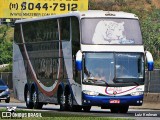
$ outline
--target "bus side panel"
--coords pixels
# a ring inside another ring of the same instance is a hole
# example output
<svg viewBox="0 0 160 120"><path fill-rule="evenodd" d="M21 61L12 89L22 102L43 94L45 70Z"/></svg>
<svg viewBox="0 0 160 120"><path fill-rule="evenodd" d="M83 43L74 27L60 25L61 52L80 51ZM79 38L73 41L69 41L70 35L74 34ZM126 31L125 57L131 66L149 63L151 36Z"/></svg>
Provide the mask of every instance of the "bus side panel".
<svg viewBox="0 0 160 120"><path fill-rule="evenodd" d="M73 98L75 99L74 104L82 105L81 104L81 85L76 82L76 81L72 79L73 77L73 62L72 64L73 60L72 59L71 42L62 42L62 46L63 52L64 60L66 71L67 76L69 79L69 83L71 87L72 91Z"/></svg>
<svg viewBox="0 0 160 120"><path fill-rule="evenodd" d="M58 69L59 64L62 58L59 58L59 43L56 30L57 30L57 20L55 19L53 19L41 21L24 22L22 25L22 30L24 31L21 31L23 34L21 42L22 42L26 43L22 46L24 50L23 55L26 60L25 64L26 68L27 79L29 84L33 83L37 85L38 93L40 102L51 103L55 103L56 101L55 99L57 95L57 91L60 80L57 74L59 73L60 69Z"/></svg>
<svg viewBox="0 0 160 120"><path fill-rule="evenodd" d="M24 87L27 82L27 78L25 69L24 60L21 53L19 46L14 43L13 44L13 84L14 94L17 99L21 101L24 101Z"/></svg>

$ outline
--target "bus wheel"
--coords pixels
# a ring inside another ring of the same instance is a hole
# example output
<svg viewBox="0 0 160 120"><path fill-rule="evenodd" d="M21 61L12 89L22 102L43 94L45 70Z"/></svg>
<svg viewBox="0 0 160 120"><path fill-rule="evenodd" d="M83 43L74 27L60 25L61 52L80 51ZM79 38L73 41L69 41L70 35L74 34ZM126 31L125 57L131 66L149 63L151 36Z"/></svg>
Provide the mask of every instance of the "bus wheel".
<svg viewBox="0 0 160 120"><path fill-rule="evenodd" d="M78 105L74 105L73 107L73 111L78 112L80 112L82 110L82 106Z"/></svg>
<svg viewBox="0 0 160 120"><path fill-rule="evenodd" d="M66 91L65 96L66 94L66 109L70 111L73 111L78 112L82 110L82 107L79 105L74 105L73 102L73 97L70 91Z"/></svg>
<svg viewBox="0 0 160 120"><path fill-rule="evenodd" d="M59 97L60 110L63 111L65 110L66 106L65 102L65 98L64 93L59 93L58 97Z"/></svg>
<svg viewBox="0 0 160 120"><path fill-rule="evenodd" d="M111 113L119 113L120 112L118 107L115 107L110 109L111 111Z"/></svg>
<svg viewBox="0 0 160 120"><path fill-rule="evenodd" d="M36 90L33 90L32 94L32 98L33 106L35 109L42 109L43 105L43 103L38 102L39 100L38 99L38 95Z"/></svg>
<svg viewBox="0 0 160 120"><path fill-rule="evenodd" d="M120 108L120 113L127 113L128 111L129 106L124 106Z"/></svg>
<svg viewBox="0 0 160 120"><path fill-rule="evenodd" d="M114 113L127 113L128 111L129 106L123 106L119 107L111 108L111 112Z"/></svg>
<svg viewBox="0 0 160 120"><path fill-rule="evenodd" d="M30 101L32 101L30 95L30 93L28 89L25 89L24 97L25 99L26 105L28 109L33 109L33 103Z"/></svg>
<svg viewBox="0 0 160 120"><path fill-rule="evenodd" d="M83 106L83 110L86 112L89 112L91 108L91 106Z"/></svg>
<svg viewBox="0 0 160 120"><path fill-rule="evenodd" d="M67 90L66 97L66 106L67 110L72 111L73 111L74 106L73 105L73 98L70 92L68 91Z"/></svg>

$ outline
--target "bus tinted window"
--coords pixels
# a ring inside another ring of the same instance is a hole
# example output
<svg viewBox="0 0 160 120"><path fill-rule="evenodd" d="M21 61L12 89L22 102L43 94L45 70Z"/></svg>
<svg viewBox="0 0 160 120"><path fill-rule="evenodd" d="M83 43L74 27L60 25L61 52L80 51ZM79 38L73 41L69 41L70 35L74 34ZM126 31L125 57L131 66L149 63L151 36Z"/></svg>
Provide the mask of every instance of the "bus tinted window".
<svg viewBox="0 0 160 120"><path fill-rule="evenodd" d="M21 38L20 24L16 24L15 26L14 39L15 43L22 43Z"/></svg>
<svg viewBox="0 0 160 120"><path fill-rule="evenodd" d="M73 55L76 55L76 53L80 48L80 37L79 26L79 22L78 18L74 17L72 17L71 19L72 23L71 21L72 27L72 43L73 51Z"/></svg>
<svg viewBox="0 0 160 120"><path fill-rule="evenodd" d="M75 56L78 50L80 50L80 37L79 26L79 22L78 18L74 17L71 17L71 24L72 28L71 26L72 30L72 56ZM75 58L73 58L73 75L76 82L80 84L81 82L81 72L76 71L75 66Z"/></svg>
<svg viewBox="0 0 160 120"><path fill-rule="evenodd" d="M99 18L97 19L83 19L82 22L82 43L85 44L142 44L142 39L141 32L138 20L136 19L109 19Z"/></svg>
<svg viewBox="0 0 160 120"><path fill-rule="evenodd" d="M49 19L51 20L40 21L36 22L38 21L34 22L26 23L23 24L23 30L24 38L25 42L32 42L47 41L58 40L59 35L58 34L58 27L57 20L55 19Z"/></svg>
<svg viewBox="0 0 160 120"><path fill-rule="evenodd" d="M70 39L70 18L68 17L66 18L61 18L59 19L60 25L60 30L61 34L60 32L61 38L59 39L64 40L65 40L69 41Z"/></svg>

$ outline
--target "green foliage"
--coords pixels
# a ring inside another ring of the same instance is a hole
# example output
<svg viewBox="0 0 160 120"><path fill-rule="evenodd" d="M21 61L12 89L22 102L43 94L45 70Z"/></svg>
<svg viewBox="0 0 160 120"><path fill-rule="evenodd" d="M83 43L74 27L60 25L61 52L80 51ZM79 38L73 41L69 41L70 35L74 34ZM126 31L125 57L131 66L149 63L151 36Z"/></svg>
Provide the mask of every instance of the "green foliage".
<svg viewBox="0 0 160 120"><path fill-rule="evenodd" d="M10 63L11 65L12 61L12 49L13 33L13 28L9 27L5 25L1 25L0 28L0 65L3 64L8 64ZM0 71L9 71L11 70L10 66L6 68Z"/></svg>
<svg viewBox="0 0 160 120"><path fill-rule="evenodd" d="M159 54L160 56L160 50L159 52L160 48L160 10L156 9L155 9L147 15L149 16L145 18L147 19L143 19L141 22L141 26L142 28L143 38L146 51L147 50L151 52L153 56L155 61L158 61L160 59ZM155 67L158 68L160 65L156 64L155 63Z"/></svg>
<svg viewBox="0 0 160 120"><path fill-rule="evenodd" d="M112 9L113 7L113 6L117 3L112 0L101 0L97 2L95 2L96 0L95 1L89 0L89 9L92 10L114 10Z"/></svg>
<svg viewBox="0 0 160 120"><path fill-rule="evenodd" d="M154 10L146 19L142 20L141 25L143 34L143 38L146 50L147 50L151 51L155 59L156 59L160 56L157 56L157 53L159 53L160 43L160 19L159 21L160 15L160 10Z"/></svg>
<svg viewBox="0 0 160 120"><path fill-rule="evenodd" d="M117 3L117 5L121 6L126 5L126 1L124 0L115 0L115 3Z"/></svg>
<svg viewBox="0 0 160 120"><path fill-rule="evenodd" d="M152 0L146 0L147 3L150 4L152 3Z"/></svg>
<svg viewBox="0 0 160 120"><path fill-rule="evenodd" d="M1 43L0 46L0 64L5 64L13 62L12 61L12 43L10 42L4 42L6 43Z"/></svg>

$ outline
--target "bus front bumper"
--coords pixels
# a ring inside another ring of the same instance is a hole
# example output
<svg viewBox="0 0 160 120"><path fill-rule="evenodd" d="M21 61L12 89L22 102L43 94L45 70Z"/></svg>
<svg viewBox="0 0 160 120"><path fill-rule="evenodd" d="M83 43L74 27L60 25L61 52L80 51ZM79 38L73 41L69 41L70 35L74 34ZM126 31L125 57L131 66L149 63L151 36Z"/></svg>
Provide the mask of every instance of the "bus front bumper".
<svg viewBox="0 0 160 120"><path fill-rule="evenodd" d="M143 95L135 96L128 96L130 95L126 96L103 96L97 95L99 96L93 96L82 93L82 101L83 105L92 106L112 106L123 105L134 106L138 106L142 105L143 101Z"/></svg>

